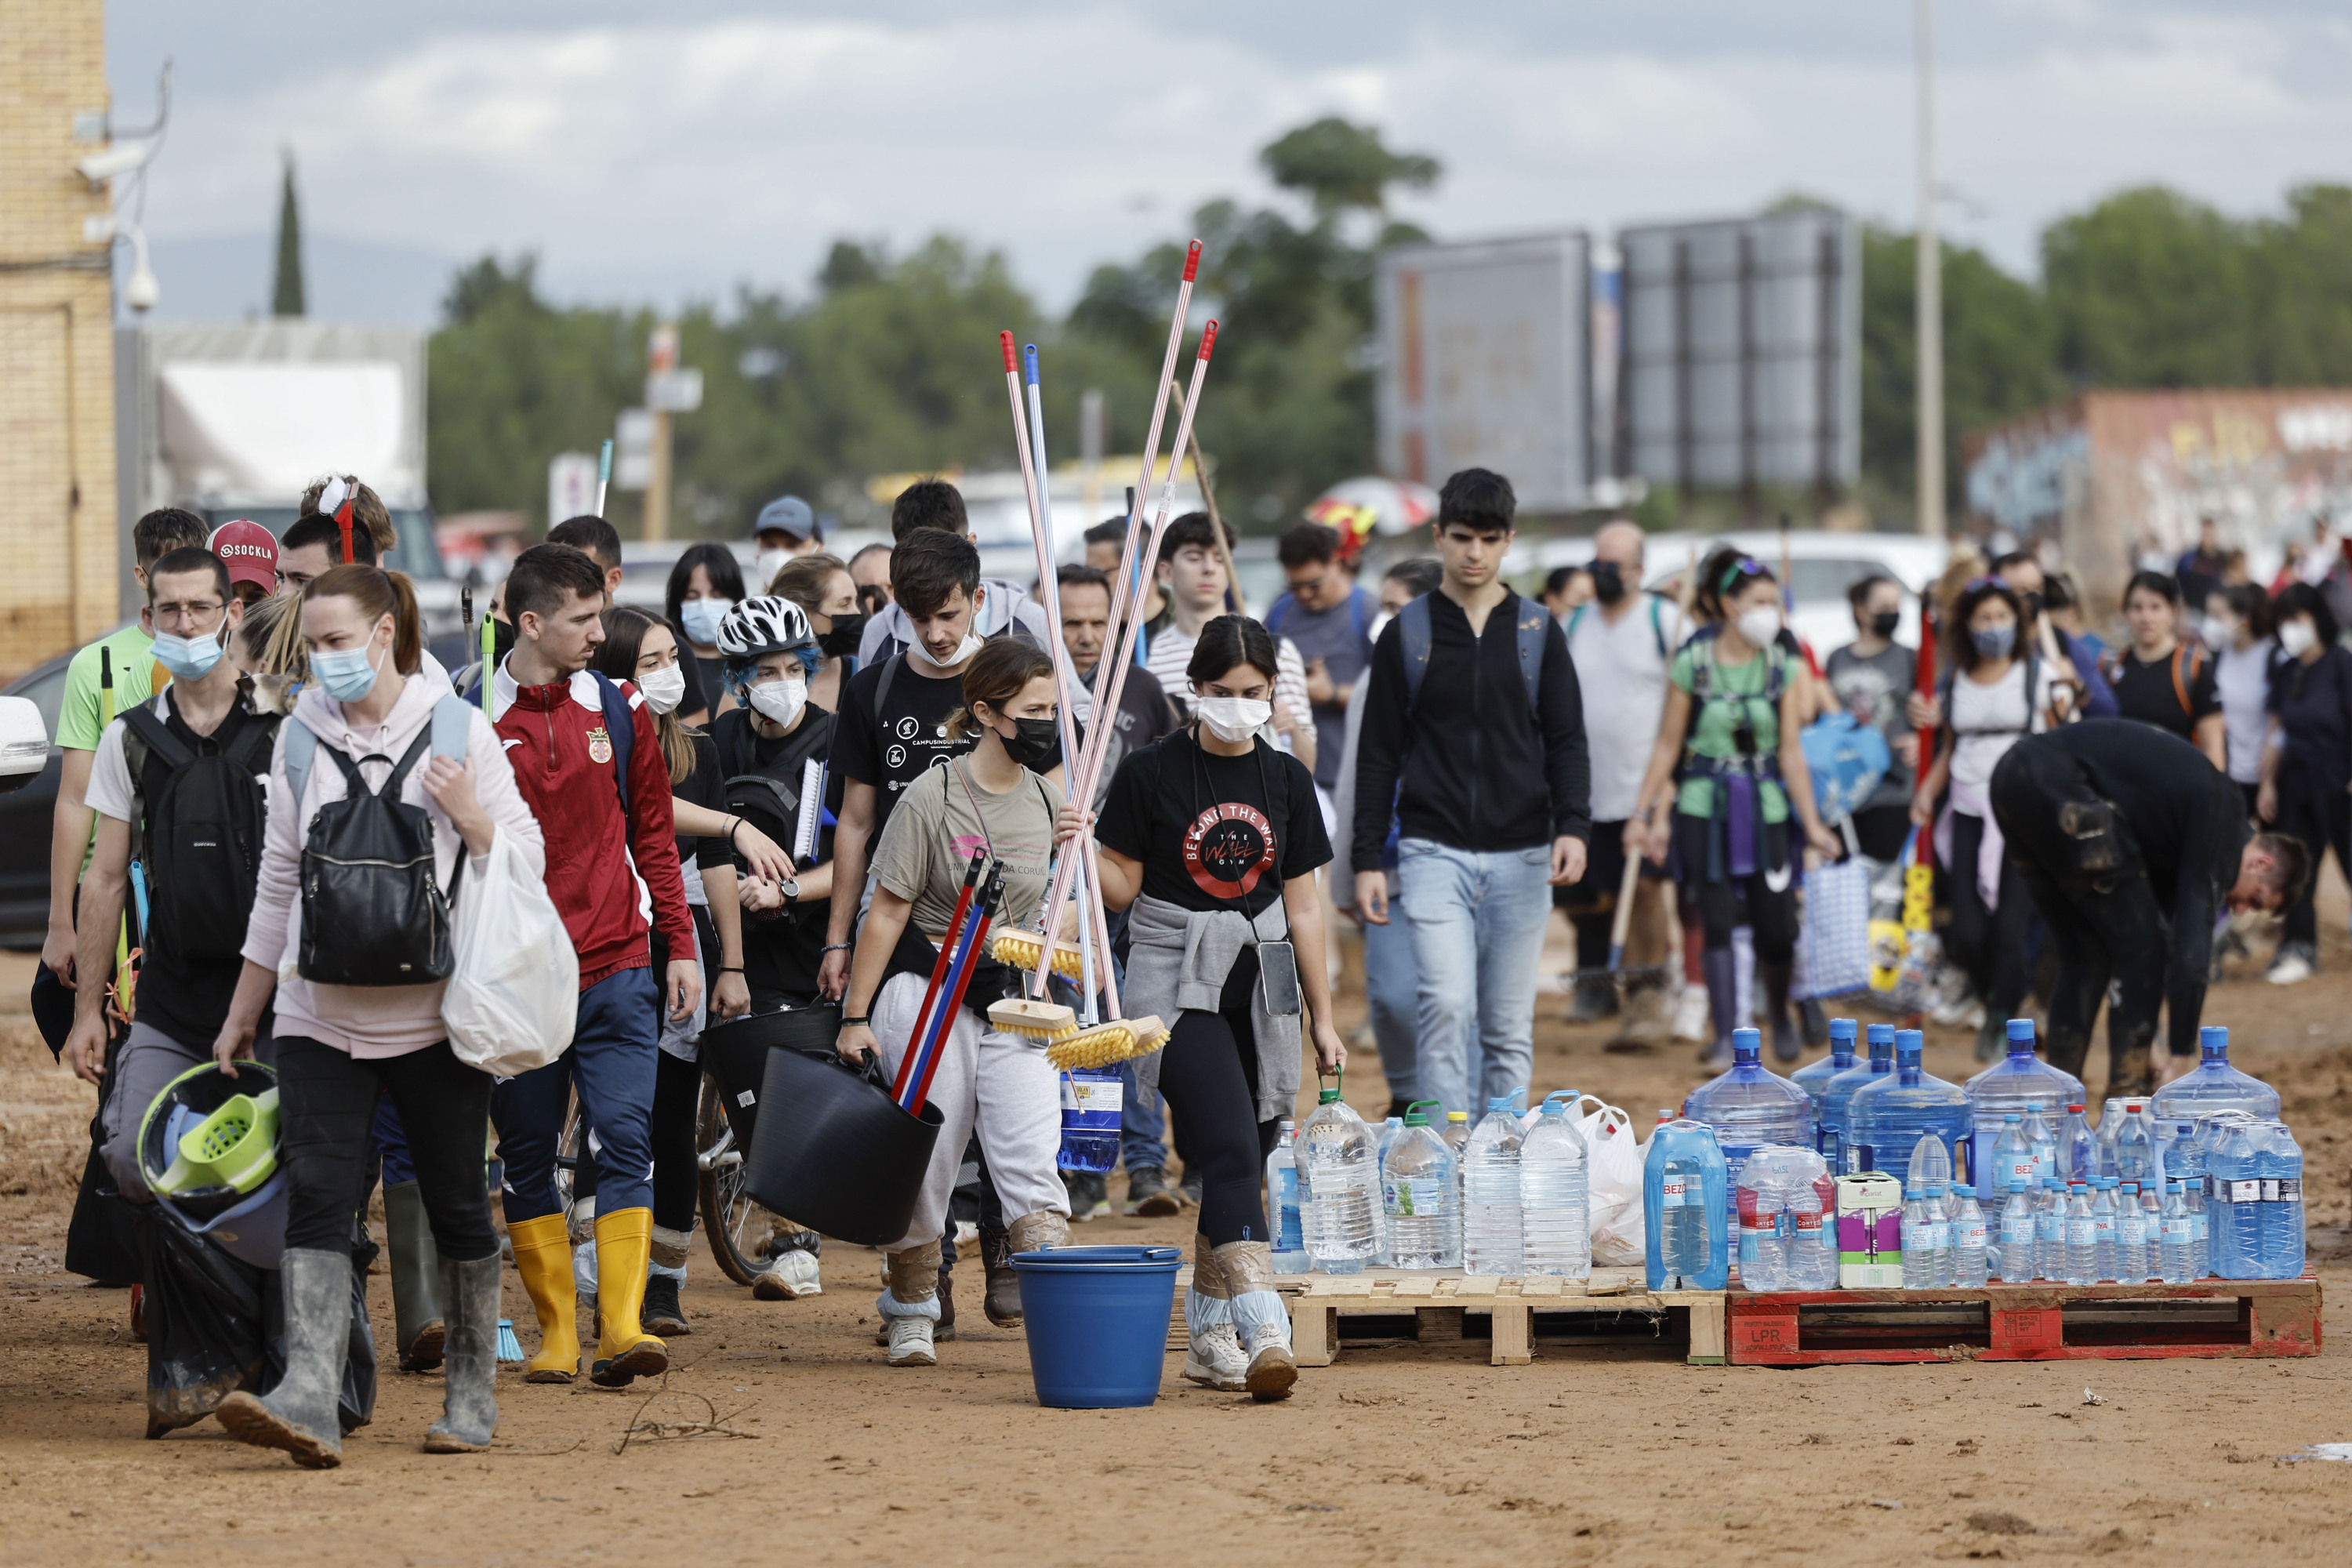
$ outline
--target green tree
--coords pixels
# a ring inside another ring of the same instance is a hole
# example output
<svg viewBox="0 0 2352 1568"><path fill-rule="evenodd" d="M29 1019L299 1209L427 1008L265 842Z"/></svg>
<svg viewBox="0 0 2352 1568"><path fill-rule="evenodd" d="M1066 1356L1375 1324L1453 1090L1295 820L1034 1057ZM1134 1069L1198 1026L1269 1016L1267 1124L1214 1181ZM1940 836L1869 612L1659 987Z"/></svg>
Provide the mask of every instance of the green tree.
<svg viewBox="0 0 2352 1568"><path fill-rule="evenodd" d="M2061 219L2043 232L2042 251L2058 364L2068 376L2085 384L2138 387L2241 386L2257 381L2251 230L2201 204L2161 187L2143 187L2109 196L2086 212Z"/></svg>
<svg viewBox="0 0 2352 1568"><path fill-rule="evenodd" d="M283 153L281 198L278 229L272 295L272 315L278 317L302 318L306 310L299 206L294 180L293 156L289 148Z"/></svg>
<svg viewBox="0 0 2352 1568"><path fill-rule="evenodd" d="M2252 271L2255 279L2252 357L2261 381L2276 386L2342 384L2352 381L2352 187L2313 184L2289 192L2287 219L2255 225Z"/></svg>

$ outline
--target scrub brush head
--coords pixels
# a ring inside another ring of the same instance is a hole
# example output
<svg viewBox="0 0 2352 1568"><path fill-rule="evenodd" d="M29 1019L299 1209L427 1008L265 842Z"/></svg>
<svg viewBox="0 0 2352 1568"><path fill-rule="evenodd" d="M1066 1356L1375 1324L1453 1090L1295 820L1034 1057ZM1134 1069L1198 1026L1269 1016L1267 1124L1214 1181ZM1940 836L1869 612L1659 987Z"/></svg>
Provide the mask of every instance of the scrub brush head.
<svg viewBox="0 0 2352 1568"><path fill-rule="evenodd" d="M1041 933L1013 927L996 931L991 937L991 955L995 961L1009 967L1033 972L1037 968L1045 946ZM1054 972L1074 981L1082 977L1082 956L1079 945L1069 940L1055 941L1052 963Z"/></svg>
<svg viewBox="0 0 2352 1568"><path fill-rule="evenodd" d="M1066 1005L1024 997L1003 999L990 1005L988 1016L992 1027L1001 1032L1028 1037L1050 1044L1067 1039L1078 1033L1075 1012Z"/></svg>
<svg viewBox="0 0 2352 1568"><path fill-rule="evenodd" d="M1108 1021L1050 1045L1047 1053L1049 1063L1058 1070L1108 1066L1150 1054L1163 1046L1169 1032L1158 1016L1146 1016Z"/></svg>

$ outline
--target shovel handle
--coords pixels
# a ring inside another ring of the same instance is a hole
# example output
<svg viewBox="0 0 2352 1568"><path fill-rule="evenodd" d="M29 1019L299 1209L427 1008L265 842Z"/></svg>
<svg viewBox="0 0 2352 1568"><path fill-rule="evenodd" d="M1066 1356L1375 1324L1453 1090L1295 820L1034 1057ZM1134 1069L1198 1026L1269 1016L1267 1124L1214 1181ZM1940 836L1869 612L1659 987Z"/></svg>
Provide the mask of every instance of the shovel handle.
<svg viewBox="0 0 2352 1568"><path fill-rule="evenodd" d="M1622 970L1634 896L1638 883L1641 858L1637 855L1629 855L1621 879L1612 924L1608 968L1612 974Z"/></svg>

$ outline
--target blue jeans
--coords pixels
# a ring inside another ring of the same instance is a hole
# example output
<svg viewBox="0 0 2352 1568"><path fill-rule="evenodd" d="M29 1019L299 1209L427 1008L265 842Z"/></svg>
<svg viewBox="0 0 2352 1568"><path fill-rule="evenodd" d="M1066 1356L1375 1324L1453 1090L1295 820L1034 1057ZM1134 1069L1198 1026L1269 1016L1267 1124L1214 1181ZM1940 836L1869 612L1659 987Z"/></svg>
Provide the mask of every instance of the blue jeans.
<svg viewBox="0 0 2352 1568"><path fill-rule="evenodd" d="M1488 1100L1529 1085L1537 971L1551 905L1549 847L1491 852L1461 851L1429 840L1408 838L1400 842L1400 896L1418 975L1419 1049L1415 1069L1421 1096L1478 1117ZM1481 1058L1481 1084L1469 1082L1473 1043Z"/></svg>
<svg viewBox="0 0 2352 1568"><path fill-rule="evenodd" d="M571 1089L577 1086L595 1165L596 1212L601 1215L652 1205L651 1112L656 1083L659 996L652 969L639 965L609 976L580 993L573 1044L558 1060L498 1085L492 1096L492 1120L498 1132L503 1170L503 1207L508 1223L562 1213L553 1180Z"/></svg>
<svg viewBox="0 0 2352 1568"><path fill-rule="evenodd" d="M1363 926L1363 954L1370 1025L1391 1100L1410 1101L1423 1097L1418 1065L1419 1018L1418 975L1411 931L1404 921L1401 898L1391 901L1391 923Z"/></svg>
<svg viewBox="0 0 2352 1568"><path fill-rule="evenodd" d="M1123 1089L1120 1141L1120 1161L1129 1175L1144 1168L1165 1168L1166 1160L1164 1108L1159 1095L1142 1093L1136 1079L1132 1058L1118 1064Z"/></svg>

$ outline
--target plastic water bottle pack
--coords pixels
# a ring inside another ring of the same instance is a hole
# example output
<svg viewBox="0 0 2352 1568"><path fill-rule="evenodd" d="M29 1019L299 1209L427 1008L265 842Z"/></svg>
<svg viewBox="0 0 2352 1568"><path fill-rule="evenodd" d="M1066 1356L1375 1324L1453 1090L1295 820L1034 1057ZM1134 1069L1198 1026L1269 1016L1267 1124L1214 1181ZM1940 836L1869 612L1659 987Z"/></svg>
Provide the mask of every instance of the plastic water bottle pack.
<svg viewBox="0 0 2352 1568"><path fill-rule="evenodd" d="M1819 1290L1835 1288L1838 1261L1833 1226L1834 1190L1825 1161L1811 1149L1766 1144L1751 1152L1737 1183L1736 1204L1740 1224L1738 1258L1740 1289L1754 1290Z"/></svg>

